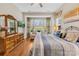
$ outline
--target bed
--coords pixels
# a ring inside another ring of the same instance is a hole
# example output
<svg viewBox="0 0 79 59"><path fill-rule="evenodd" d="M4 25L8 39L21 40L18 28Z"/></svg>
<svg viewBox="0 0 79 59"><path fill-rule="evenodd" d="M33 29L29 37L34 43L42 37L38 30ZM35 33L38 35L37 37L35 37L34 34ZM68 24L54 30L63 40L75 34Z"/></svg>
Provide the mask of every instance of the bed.
<svg viewBox="0 0 79 59"><path fill-rule="evenodd" d="M68 42L55 36L51 34L52 35L44 34L40 33L42 32L38 32L34 40L34 42L32 52L32 56L75 56L79 55L79 47L75 44Z"/></svg>

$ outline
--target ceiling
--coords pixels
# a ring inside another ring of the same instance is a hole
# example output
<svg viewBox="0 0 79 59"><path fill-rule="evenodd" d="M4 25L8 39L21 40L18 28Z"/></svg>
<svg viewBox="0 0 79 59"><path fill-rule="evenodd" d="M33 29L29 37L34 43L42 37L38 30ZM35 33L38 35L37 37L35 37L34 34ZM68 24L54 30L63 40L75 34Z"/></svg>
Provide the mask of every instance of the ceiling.
<svg viewBox="0 0 79 59"><path fill-rule="evenodd" d="M31 3L15 3L14 5L18 8L20 8L18 9L22 12L50 12L48 13L54 12L60 8L63 4L64 3L42 3L43 7L40 7L39 3L34 3L32 6Z"/></svg>

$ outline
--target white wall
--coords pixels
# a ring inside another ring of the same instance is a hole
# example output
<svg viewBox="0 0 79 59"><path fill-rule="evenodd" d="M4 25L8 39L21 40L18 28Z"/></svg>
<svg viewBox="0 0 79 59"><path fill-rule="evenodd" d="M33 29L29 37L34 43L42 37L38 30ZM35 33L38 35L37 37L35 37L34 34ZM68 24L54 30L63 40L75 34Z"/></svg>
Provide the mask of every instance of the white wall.
<svg viewBox="0 0 79 59"><path fill-rule="evenodd" d="M63 7L62 6L63 14L63 15L74 9L74 8L79 7L79 3L65 3Z"/></svg>
<svg viewBox="0 0 79 59"><path fill-rule="evenodd" d="M2 14L7 15L8 15L8 14L13 16L18 20L22 20L22 13L20 11L14 4L10 3L0 3L0 15L4 15Z"/></svg>
<svg viewBox="0 0 79 59"><path fill-rule="evenodd" d="M72 10L77 7L79 7L79 3L66 3L62 8L63 10L62 17L66 14ZM79 27L79 21L75 22L73 22L65 24L63 24L64 26L62 27L66 28L72 25L73 26ZM67 22L74 20L78 20L79 18L78 14L77 16L75 16L68 18L64 19L64 23Z"/></svg>

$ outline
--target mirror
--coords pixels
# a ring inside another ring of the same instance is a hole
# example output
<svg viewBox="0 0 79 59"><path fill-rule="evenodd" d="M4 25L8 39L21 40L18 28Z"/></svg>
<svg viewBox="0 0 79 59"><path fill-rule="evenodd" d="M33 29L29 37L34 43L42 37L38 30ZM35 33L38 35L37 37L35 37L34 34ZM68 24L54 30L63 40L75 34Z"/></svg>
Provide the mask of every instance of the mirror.
<svg viewBox="0 0 79 59"><path fill-rule="evenodd" d="M16 31L15 27L16 29L15 20L13 19L8 19L7 23L8 31L7 29L8 34L12 34L16 32Z"/></svg>

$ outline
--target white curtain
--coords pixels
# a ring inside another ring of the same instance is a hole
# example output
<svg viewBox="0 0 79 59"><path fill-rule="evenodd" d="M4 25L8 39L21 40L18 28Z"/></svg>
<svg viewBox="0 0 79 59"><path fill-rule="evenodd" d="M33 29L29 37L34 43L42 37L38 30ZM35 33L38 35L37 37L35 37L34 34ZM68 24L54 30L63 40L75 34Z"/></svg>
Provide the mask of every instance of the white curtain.
<svg viewBox="0 0 79 59"><path fill-rule="evenodd" d="M31 18L31 26L46 26L46 18Z"/></svg>

